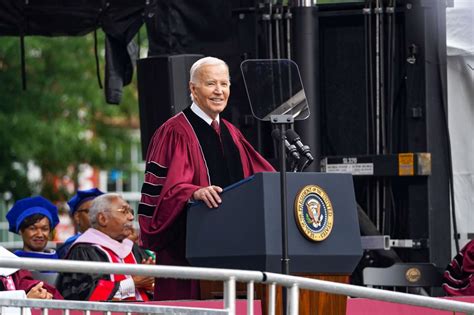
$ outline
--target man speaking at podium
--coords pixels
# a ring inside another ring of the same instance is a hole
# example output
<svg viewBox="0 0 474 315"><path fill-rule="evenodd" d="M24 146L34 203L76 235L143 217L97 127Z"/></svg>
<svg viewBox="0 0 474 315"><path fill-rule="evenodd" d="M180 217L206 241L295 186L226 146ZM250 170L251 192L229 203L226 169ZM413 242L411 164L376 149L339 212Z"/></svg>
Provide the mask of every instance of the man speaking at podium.
<svg viewBox="0 0 474 315"><path fill-rule="evenodd" d="M236 127L219 116L226 107L230 93L230 82L229 69L225 61L212 57L205 57L195 62L191 68L189 86L191 93L192 105L168 120L154 133L147 151L145 177L141 193L141 200L138 212L143 246L156 251L156 264L161 265L172 265L189 266L185 256L186 210L189 201L202 201L210 208L216 208L223 201L220 196L222 188L258 172L275 171L273 167L255 150ZM156 279L154 300L187 299L199 299L199 287L197 281L190 281L167 279Z"/></svg>

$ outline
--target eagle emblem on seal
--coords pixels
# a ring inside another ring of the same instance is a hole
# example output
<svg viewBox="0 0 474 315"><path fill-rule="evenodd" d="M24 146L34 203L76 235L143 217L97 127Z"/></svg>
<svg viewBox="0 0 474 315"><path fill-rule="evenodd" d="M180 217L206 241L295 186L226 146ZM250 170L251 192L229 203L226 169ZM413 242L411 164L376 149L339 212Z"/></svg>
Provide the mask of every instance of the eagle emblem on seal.
<svg viewBox="0 0 474 315"><path fill-rule="evenodd" d="M322 241L329 237L333 227L334 219L333 207L330 199L328 195L321 187L314 185L309 185L302 188L296 196L294 210L296 223L301 233L308 239L312 241Z"/></svg>

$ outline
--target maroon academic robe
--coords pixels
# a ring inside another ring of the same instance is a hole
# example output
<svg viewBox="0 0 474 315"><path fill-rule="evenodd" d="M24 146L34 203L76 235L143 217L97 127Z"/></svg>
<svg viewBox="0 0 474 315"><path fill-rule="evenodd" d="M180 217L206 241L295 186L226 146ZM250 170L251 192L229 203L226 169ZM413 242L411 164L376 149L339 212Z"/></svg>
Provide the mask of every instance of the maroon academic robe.
<svg viewBox="0 0 474 315"><path fill-rule="evenodd" d="M150 143L147 154L145 178L139 208L139 220L142 245L156 252L156 263L160 265L178 265L185 266L189 265L185 257L186 206L192 195L197 189L211 185L209 174L200 144L191 125L185 115L181 112L169 120L156 131ZM236 127L224 119L220 119L226 126L236 146L240 156L244 177L250 176L256 173L275 170L250 144ZM187 299L194 299L199 298L199 290L197 281L186 281L167 279L156 279L154 300Z"/></svg>
<svg viewBox="0 0 474 315"><path fill-rule="evenodd" d="M474 239L467 243L458 254L454 258L448 266L444 274L444 279L442 287L448 296L470 296L474 295Z"/></svg>
<svg viewBox="0 0 474 315"><path fill-rule="evenodd" d="M25 270L19 270L11 275L16 290L24 290L27 294L30 289L42 281L34 279L29 271ZM47 291L53 295L53 299L63 299L62 295L52 286L45 282L43 282L43 286ZM3 287L6 288L7 286L5 277L0 276L0 280L3 284Z"/></svg>

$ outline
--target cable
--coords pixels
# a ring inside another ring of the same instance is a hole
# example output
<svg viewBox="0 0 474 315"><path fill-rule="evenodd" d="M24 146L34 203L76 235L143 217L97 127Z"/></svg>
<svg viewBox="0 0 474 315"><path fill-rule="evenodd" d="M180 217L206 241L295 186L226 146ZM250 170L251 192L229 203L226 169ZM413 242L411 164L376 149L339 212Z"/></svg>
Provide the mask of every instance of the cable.
<svg viewBox="0 0 474 315"><path fill-rule="evenodd" d="M255 54L255 58L260 58L259 53L259 29L260 31L259 24L259 15L258 4L258 0L255 0L254 3L255 10L254 21L254 29L256 30L254 33L254 42Z"/></svg>
<svg viewBox="0 0 474 315"><path fill-rule="evenodd" d="M365 80L366 87L365 91L366 97L366 113L367 117L366 122L366 155L370 154L370 121L369 117L370 109L370 99L369 84L370 86L369 76L370 74L369 69L368 44L369 46L368 39L368 35L369 27L368 23L371 12L367 5L369 0L365 2L364 15L364 30L365 50L366 48L365 55L365 69L366 73Z"/></svg>
<svg viewBox="0 0 474 315"><path fill-rule="evenodd" d="M286 24L286 37L287 59L291 60L291 20L292 16L291 11L289 3L287 6L287 10L285 14Z"/></svg>
<svg viewBox="0 0 474 315"><path fill-rule="evenodd" d="M275 43L276 57L277 59L281 59L280 37L280 30L281 14L277 5L275 8L275 12L273 15L273 19L275 23ZM269 13L272 14L272 13L273 12Z"/></svg>
<svg viewBox="0 0 474 315"><path fill-rule="evenodd" d="M273 59L273 32L271 18L272 20L272 4L273 3L269 2L268 7L268 35L269 55L269 59Z"/></svg>
<svg viewBox="0 0 474 315"><path fill-rule="evenodd" d="M96 67L96 73L99 86L100 89L103 89L103 86L100 73L100 67L98 51L98 44L97 33L97 29L95 29L93 35L94 33L94 51Z"/></svg>
<svg viewBox="0 0 474 315"><path fill-rule="evenodd" d="M393 132L392 134L393 126L393 121L395 102L395 73L394 69L395 61L396 34L396 7L398 1L394 0L392 5L393 9L392 18L391 49L390 56L391 54L390 65L390 86L389 84L390 92L390 101L389 103L390 107L388 122L389 122L388 131L390 134L388 141L388 145L389 153L393 153Z"/></svg>
<svg viewBox="0 0 474 315"><path fill-rule="evenodd" d="M140 28L137 33L137 37L138 51L137 50L138 59L142 58L141 57L141 43L142 45L141 36L141 31L140 33L141 28Z"/></svg>
<svg viewBox="0 0 474 315"><path fill-rule="evenodd" d="M443 63L442 56L446 58L446 54L441 41L439 40L441 36L438 39L437 45L438 73L439 78L441 85L440 91L441 93L441 105L442 115L446 137L447 153L448 179L448 183L450 195L451 211L453 223L454 240L457 253L460 249L459 245L457 224L456 217L454 194L454 187L452 157L451 142L450 138L449 125L448 118L446 110L447 102L446 91L445 93L446 82L445 78L442 74L442 65L446 62L445 58ZM436 34L440 34L439 29L440 25L446 25L440 14L439 14L441 10L437 10L437 21L436 25L438 29Z"/></svg>
<svg viewBox="0 0 474 315"><path fill-rule="evenodd" d="M396 36L396 0L390 0L390 9L387 7L388 16L389 20L388 25L388 79L388 102L387 125L387 152L390 154L394 152L393 147L393 116L395 100L394 81L395 83L395 58ZM395 220L397 212L393 191L392 181L387 183L386 192L389 196L385 196L389 213L387 221L387 228L390 234L393 232L393 224Z"/></svg>
<svg viewBox="0 0 474 315"><path fill-rule="evenodd" d="M21 33L20 38L20 47L21 61L21 65L22 85L22 89L25 90L27 89L26 76L26 70L25 51L25 44L24 40L25 38L23 33Z"/></svg>
<svg viewBox="0 0 474 315"><path fill-rule="evenodd" d="M369 9L370 11L368 25L369 26L368 35L369 67L369 85L370 89L369 93L370 99L370 115L372 138L372 143L373 147L371 153L375 153L375 146L376 136L374 122L375 122L374 95L373 71L372 64L373 66L373 57L372 52L373 54L372 41L372 14L373 10L372 6L372 2L373 1L369 0Z"/></svg>

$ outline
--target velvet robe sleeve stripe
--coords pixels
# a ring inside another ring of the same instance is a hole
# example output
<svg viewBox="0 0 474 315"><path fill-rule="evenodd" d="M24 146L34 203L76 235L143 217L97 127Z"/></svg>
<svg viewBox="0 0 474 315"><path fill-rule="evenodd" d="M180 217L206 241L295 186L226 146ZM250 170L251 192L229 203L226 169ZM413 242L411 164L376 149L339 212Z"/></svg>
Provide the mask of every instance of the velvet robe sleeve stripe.
<svg viewBox="0 0 474 315"><path fill-rule="evenodd" d="M138 214L143 215L150 217L153 215L155 207L149 205L156 205L159 197L162 192L166 177L160 177L155 174L150 172L146 172L141 192L142 196L141 201L139 205ZM159 165L156 163L147 163L150 164ZM163 174L163 172L160 173Z"/></svg>
<svg viewBox="0 0 474 315"><path fill-rule="evenodd" d="M160 184L154 185L153 184L146 182L144 182L141 193L147 195L151 197L159 197L163 187L163 185L158 185Z"/></svg>
<svg viewBox="0 0 474 315"><path fill-rule="evenodd" d="M152 217L156 206L145 204L141 202L138 206L138 215L141 216Z"/></svg>
<svg viewBox="0 0 474 315"><path fill-rule="evenodd" d="M168 172L167 168L153 161L147 162L145 172L150 173L156 176L157 177L165 178L167 176L167 172Z"/></svg>
<svg viewBox="0 0 474 315"><path fill-rule="evenodd" d="M186 205L193 192L203 186L209 186L208 174L204 171L206 167L199 144L189 123L185 118L184 114L180 113L163 124L155 133L149 146L146 164L155 163L167 169L166 179L158 178L150 173L145 174L145 183L157 184L159 179L164 181L159 197L147 195L146 188L142 189L141 203L143 212L149 213L148 205L155 205L152 217L140 214L139 219L141 231L141 239L144 247L157 250L166 246L182 232L183 228L182 224L173 224L177 222L182 222Z"/></svg>

